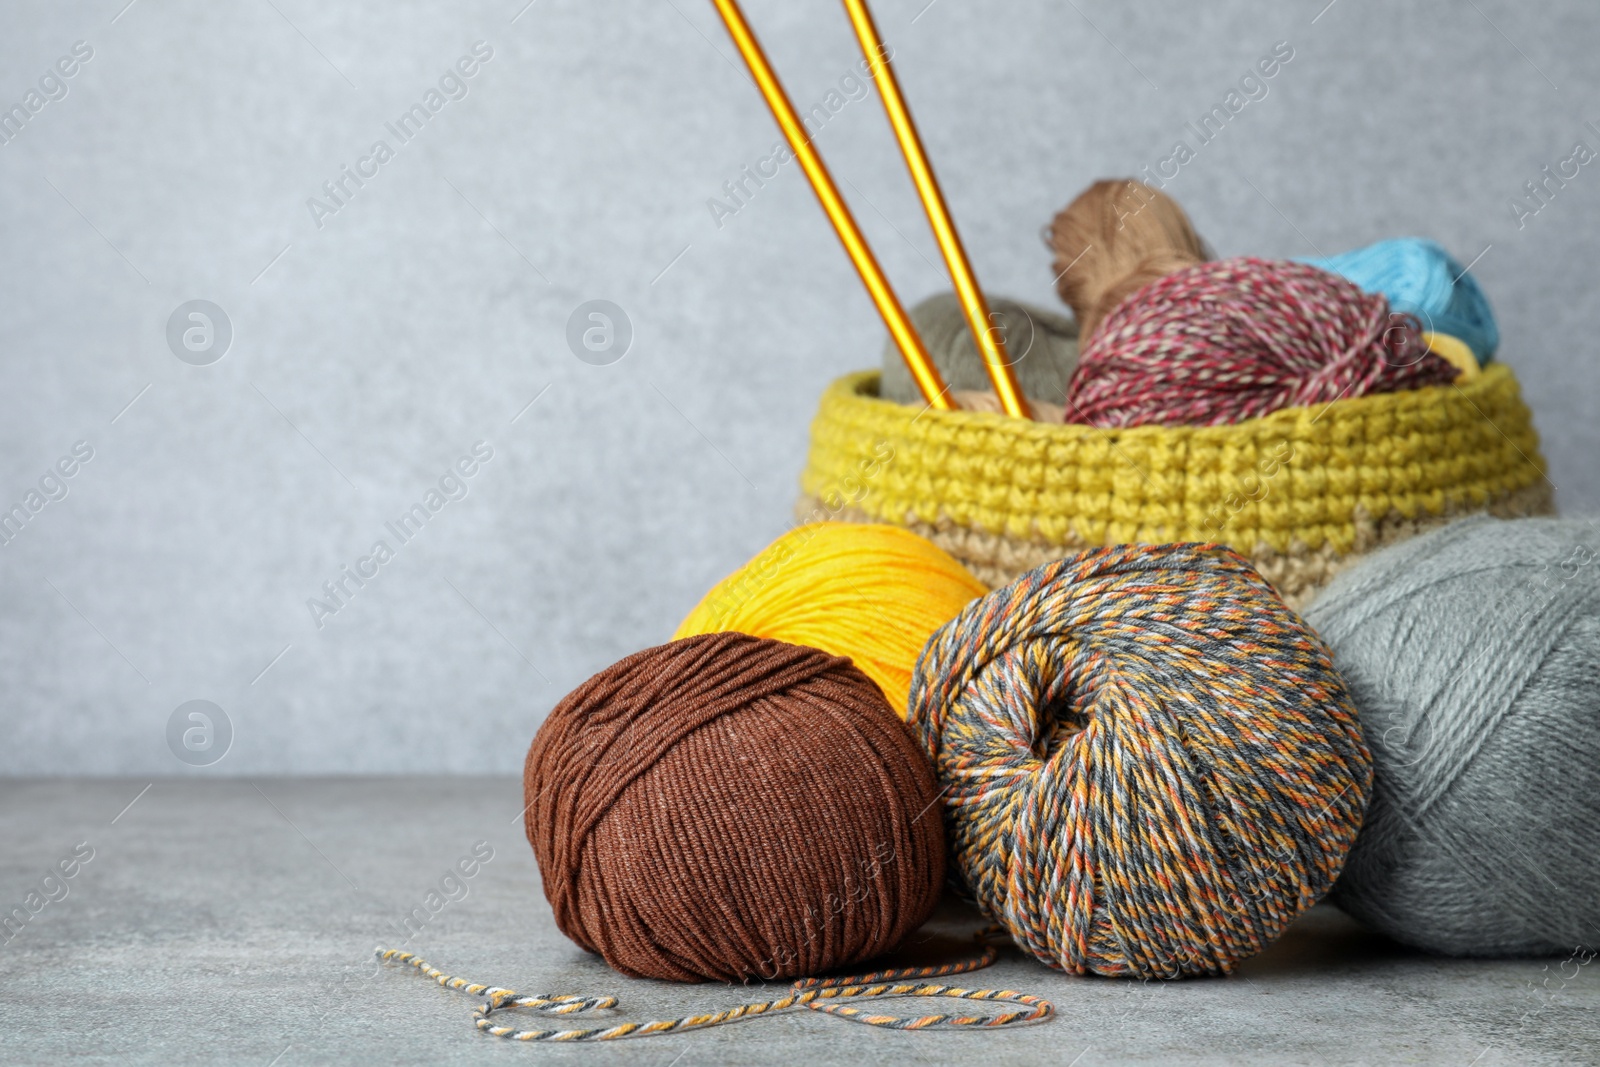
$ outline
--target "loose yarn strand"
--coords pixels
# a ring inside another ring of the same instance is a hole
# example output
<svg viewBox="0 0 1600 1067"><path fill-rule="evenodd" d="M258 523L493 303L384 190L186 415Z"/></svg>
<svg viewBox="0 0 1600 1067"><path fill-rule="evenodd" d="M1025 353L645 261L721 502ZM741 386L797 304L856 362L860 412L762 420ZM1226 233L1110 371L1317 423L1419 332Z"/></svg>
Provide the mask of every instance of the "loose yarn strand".
<svg viewBox="0 0 1600 1067"><path fill-rule="evenodd" d="M995 1028L1041 1021L1055 1014L1051 1001L1009 989L970 989L919 981L979 970L994 963L998 955L992 944L984 944L980 954L949 965L891 969L856 976L800 979L785 996L769 1001L748 1003L716 1012L596 1028L524 1030L491 1022L492 1013L521 1006L557 1016L613 1009L619 1003L616 997L563 994L522 995L510 989L482 984L447 975L413 953L377 947L377 959L408 964L443 986L488 998L473 1010L476 1028L506 1040L572 1043L607 1041L700 1029L803 1007L867 1025L896 1030ZM987 1015L961 1015L950 1012L917 1016L901 1016L878 1013L840 1001L914 997L939 997L1019 1005L1016 1009ZM978 933L979 940L1000 934L999 927L990 927Z"/></svg>

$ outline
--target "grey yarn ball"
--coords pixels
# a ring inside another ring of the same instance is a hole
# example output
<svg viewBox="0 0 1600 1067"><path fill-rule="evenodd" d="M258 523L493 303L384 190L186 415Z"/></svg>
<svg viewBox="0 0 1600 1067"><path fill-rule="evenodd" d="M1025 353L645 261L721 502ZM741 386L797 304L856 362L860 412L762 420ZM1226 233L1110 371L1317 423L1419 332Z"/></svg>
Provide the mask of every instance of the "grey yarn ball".
<svg viewBox="0 0 1600 1067"><path fill-rule="evenodd" d="M1076 323L1068 317L1002 297L987 297L992 319L1002 332L1018 385L1025 396L1060 405L1065 395L1067 383L1076 367L1078 351ZM992 387L956 294L949 292L931 296L911 308L908 314L951 391L989 391ZM923 399L891 337L883 349L879 397L898 403L912 403Z"/></svg>
<svg viewBox="0 0 1600 1067"><path fill-rule="evenodd" d="M1600 948L1600 528L1588 521L1553 519L1498 520L1467 519L1376 553L1338 577L1304 614L1329 644L1358 708L1376 769L1367 819L1331 896L1346 912L1399 941L1438 953L1465 956L1559 955Z"/></svg>

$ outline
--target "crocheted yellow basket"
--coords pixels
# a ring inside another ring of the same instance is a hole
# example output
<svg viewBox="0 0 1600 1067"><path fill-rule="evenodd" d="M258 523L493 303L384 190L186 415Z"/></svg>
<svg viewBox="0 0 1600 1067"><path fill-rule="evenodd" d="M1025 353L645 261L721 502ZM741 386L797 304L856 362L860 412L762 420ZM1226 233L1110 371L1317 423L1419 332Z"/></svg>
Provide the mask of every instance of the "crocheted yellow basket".
<svg viewBox="0 0 1600 1067"><path fill-rule="evenodd" d="M1290 603L1302 607L1350 559L1464 514L1535 515L1553 512L1552 496L1532 419L1511 369L1497 362L1462 384L1345 399L1311 408L1288 409L1231 426L1109 428L1029 422L981 412L941 412L879 400L877 371L847 375L827 388L815 419L797 514L802 518L881 522L905 526L935 541L991 586L1002 585L1035 566L1082 548L1127 542L1220 541L1249 557Z"/></svg>

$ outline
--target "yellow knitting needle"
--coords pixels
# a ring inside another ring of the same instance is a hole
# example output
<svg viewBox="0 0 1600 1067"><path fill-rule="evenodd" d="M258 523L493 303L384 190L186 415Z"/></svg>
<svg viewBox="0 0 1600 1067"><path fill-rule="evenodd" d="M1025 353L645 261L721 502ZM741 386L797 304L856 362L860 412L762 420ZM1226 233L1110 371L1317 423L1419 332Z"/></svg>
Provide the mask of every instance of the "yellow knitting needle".
<svg viewBox="0 0 1600 1067"><path fill-rule="evenodd" d="M876 260L816 150L812 146L803 125L747 23L736 0L712 0L822 206L868 290L926 403L937 411L954 409L945 383Z"/></svg>
<svg viewBox="0 0 1600 1067"><path fill-rule="evenodd" d="M844 4L882 99L891 124L953 282L967 323L976 341L987 372L1003 410L1012 417L1031 418L1014 376L1003 337L991 324L987 303L977 283L891 66L886 49L878 33L865 0L844 0Z"/></svg>

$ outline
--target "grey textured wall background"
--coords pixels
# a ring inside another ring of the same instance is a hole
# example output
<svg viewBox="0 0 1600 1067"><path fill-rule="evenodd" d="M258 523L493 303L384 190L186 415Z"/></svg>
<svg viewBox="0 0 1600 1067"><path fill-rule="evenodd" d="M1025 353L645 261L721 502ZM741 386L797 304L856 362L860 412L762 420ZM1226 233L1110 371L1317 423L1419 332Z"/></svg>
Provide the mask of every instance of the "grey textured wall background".
<svg viewBox="0 0 1600 1067"><path fill-rule="evenodd" d="M0 105L18 103L78 40L94 53L0 153L0 507L11 507L80 440L94 455L0 552L0 772L182 773L164 738L172 710L192 698L220 704L236 732L229 755L204 773L515 770L542 714L569 688L618 657L664 638L705 589L786 527L817 394L832 376L876 362L883 330L794 165L718 227L706 202L778 138L709 4L696 0L326 4L309 0L227 2L9 3L0 18ZM879 20L985 287L1039 303L1053 299L1038 228L1087 181L1156 164L1195 119L1280 39L1295 58L1169 186L1221 254L1332 254L1392 234L1432 235L1478 266L1542 434L1563 509L1584 514L1600 505L1594 351L1600 163L1589 164L1521 227L1508 202L1581 141L1600 150L1600 7L1587 0L1157 4L880 0ZM907 302L946 284L876 98L847 102L817 140ZM839 6L751 1L747 11L799 105L821 102L859 58ZM627 357L607 367L581 363L564 339L573 308L599 297L624 307L636 333ZM221 361L192 367L168 350L167 318L191 298L223 307L234 335ZM414 540L400 545L384 529L481 440L494 454ZM481 40L494 54L409 144L384 130ZM319 630L305 602L384 537L396 556ZM320 229L306 203L384 138L396 152Z"/></svg>

